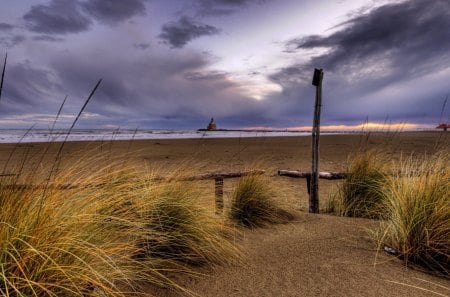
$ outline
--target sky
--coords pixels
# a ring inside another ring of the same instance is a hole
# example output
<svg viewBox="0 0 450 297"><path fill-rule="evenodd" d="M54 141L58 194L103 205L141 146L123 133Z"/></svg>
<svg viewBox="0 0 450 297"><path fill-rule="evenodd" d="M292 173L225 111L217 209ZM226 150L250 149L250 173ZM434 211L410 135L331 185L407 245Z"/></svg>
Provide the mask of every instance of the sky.
<svg viewBox="0 0 450 297"><path fill-rule="evenodd" d="M104 79L77 124L77 128L170 129L188 129L205 128L212 116L220 128L262 128L293 129L311 126L314 106L315 87L311 84L314 68L324 68L321 124L325 127L356 127L364 122L397 124L407 127L432 127L449 120L450 110L448 105L441 116L442 105L450 91L450 0L417 0L397 1L375 0L125 0L0 0L0 67L7 52L7 62L0 106L0 128L49 128L62 105L62 110L56 126L62 128L70 126L99 78Z"/></svg>

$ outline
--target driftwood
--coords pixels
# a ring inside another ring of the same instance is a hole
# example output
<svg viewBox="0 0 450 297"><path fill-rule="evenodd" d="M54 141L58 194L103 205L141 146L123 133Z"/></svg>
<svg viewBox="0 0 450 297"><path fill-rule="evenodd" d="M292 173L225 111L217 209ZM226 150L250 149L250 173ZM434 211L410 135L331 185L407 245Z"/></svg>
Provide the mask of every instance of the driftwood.
<svg viewBox="0 0 450 297"><path fill-rule="evenodd" d="M266 172L263 170L252 170L248 171L226 172L215 172L207 173L199 175L184 177L176 177L172 178L162 177L157 177L153 180L186 181L203 180L214 179L215 183L215 201L216 213L222 213L224 205L223 194L223 187L224 179L230 178L234 178L251 175L260 175Z"/></svg>
<svg viewBox="0 0 450 297"><path fill-rule="evenodd" d="M303 172L291 170L279 170L278 173L279 176L285 176L295 178L306 178L307 190L308 194L311 195L311 177L314 176L311 172ZM318 178L326 179L331 180L344 179L348 175L347 173L337 172L318 172L317 174Z"/></svg>
<svg viewBox="0 0 450 297"><path fill-rule="evenodd" d="M295 178L310 178L311 176L311 172L305 172L290 170L279 170L278 173L279 176L285 176ZM318 174L319 178L331 180L343 179L347 177L347 173L339 172L319 172Z"/></svg>
<svg viewBox="0 0 450 297"><path fill-rule="evenodd" d="M220 178L224 179L229 178L233 178L245 176L250 175L260 175L265 173L265 170L250 170L248 171L225 172L212 172L198 175L183 177L156 177L151 179L156 180L167 180L172 181L170 180L188 181L201 180L216 179Z"/></svg>
<svg viewBox="0 0 450 297"><path fill-rule="evenodd" d="M215 183L215 197L216 213L222 213L224 204L223 197L223 183L225 178L233 178L251 175L260 175L266 172L263 170L252 170L248 171L226 172L214 172L191 176L183 177L154 177L150 180L157 181L188 181L203 180L214 179ZM96 187L101 187L107 185L106 183L90 184L76 184L68 183L56 185L50 183L47 185L43 184L39 185L27 184L20 184L2 185L3 188L22 190L51 189L66 190L79 188Z"/></svg>
<svg viewBox="0 0 450 297"><path fill-rule="evenodd" d="M197 180L220 179L233 178L250 175L260 175L266 172L263 170L253 170L249 171L227 172L214 172L191 176L181 177L165 177L159 176L150 178L150 180L155 181L193 181ZM3 185L2 188L32 189L50 188L55 189L71 189L93 187L101 187L106 185L109 183L97 183L81 184L65 183L56 185L51 183L47 185L43 184L36 185L30 184L17 184ZM14 174L7 174L10 175L16 175Z"/></svg>

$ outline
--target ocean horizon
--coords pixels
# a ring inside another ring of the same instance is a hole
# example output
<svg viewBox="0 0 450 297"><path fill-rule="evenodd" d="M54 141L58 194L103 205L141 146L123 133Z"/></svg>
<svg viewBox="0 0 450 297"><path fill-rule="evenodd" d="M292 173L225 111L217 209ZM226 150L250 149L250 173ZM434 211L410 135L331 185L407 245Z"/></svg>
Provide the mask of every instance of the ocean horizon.
<svg viewBox="0 0 450 297"><path fill-rule="evenodd" d="M287 136L305 136L310 135L310 132L302 131L261 131L263 130L253 131L236 130L230 131L198 131L194 129L187 130L169 129L144 129L140 130L124 129L73 129L68 136L68 130L61 130L35 129L31 130L19 129L5 129L0 131L0 143L18 143L41 142L78 141L101 141L124 140L178 139L218 138L260 137Z"/></svg>
<svg viewBox="0 0 450 297"><path fill-rule="evenodd" d="M29 130L23 129L0 129L0 143L19 143L42 142L79 141L102 141L125 140L189 139L214 138L237 138L260 137L311 136L311 131L270 130L228 130L206 131L200 131L193 129L182 130L172 129L119 129L73 129L68 136L68 130L60 130L38 129ZM320 133L324 135L337 134L356 134L369 132L368 130L338 130L334 131L323 131ZM390 132L385 130L377 130L372 132ZM428 131L423 129L417 129L416 131Z"/></svg>

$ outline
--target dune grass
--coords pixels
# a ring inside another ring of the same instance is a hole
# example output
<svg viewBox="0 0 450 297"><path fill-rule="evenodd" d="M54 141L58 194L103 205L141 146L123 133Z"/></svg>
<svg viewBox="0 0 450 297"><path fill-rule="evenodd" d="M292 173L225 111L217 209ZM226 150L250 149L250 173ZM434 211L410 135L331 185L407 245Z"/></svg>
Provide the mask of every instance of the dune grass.
<svg viewBox="0 0 450 297"><path fill-rule="evenodd" d="M390 163L387 159L382 151L378 150L363 150L349 157L347 169L347 176L339 187L337 193L330 199L328 211L333 212L339 215L353 217L378 218L383 215L381 188L385 182Z"/></svg>
<svg viewBox="0 0 450 297"><path fill-rule="evenodd" d="M395 254L407 264L415 264L448 276L450 275L450 157L449 150L443 150L431 155L419 156L413 155L397 164L396 162L388 162L382 151L368 150L359 153L350 160L348 167L349 174L340 187L337 194L330 199L329 210L342 216L373 218L381 220L379 228L372 233L380 249L385 249L390 253Z"/></svg>
<svg viewBox="0 0 450 297"><path fill-rule="evenodd" d="M171 181L164 183L150 186L147 192L149 203L141 214L149 232L149 237L142 241L141 245L144 249L146 256L173 260L179 263L185 263L191 265L206 265L231 263L239 253L231 241L226 240L233 232L231 228L226 226L223 220L214 216L198 203L201 193L196 191L195 182L190 185L185 182Z"/></svg>
<svg viewBox="0 0 450 297"><path fill-rule="evenodd" d="M125 232L107 222L113 218L99 214L100 209L115 202L118 197L103 197L95 191L80 191L66 190L62 191L57 188L66 180L57 178L50 184L46 185L29 180L27 186L34 183L35 187L19 187L4 180L0 188L1 205L0 216L0 235L2 246L0 253L1 261L0 282L0 291L5 296L82 296L101 293L111 296L121 296L125 294L126 284L130 284L136 275L134 270L140 265L128 256L136 252L136 248L132 241L128 240Z"/></svg>
<svg viewBox="0 0 450 297"><path fill-rule="evenodd" d="M37 170L29 170L20 177L1 178L0 187L0 294L7 296L126 296L139 295L139 283L147 283L180 289L168 273L191 273L191 265L225 263L238 256L238 251L227 236L227 229L221 220L213 219L197 205L193 189L195 185L190 183L155 181L150 177L121 162L114 162L109 159L103 160L101 156L84 157L81 162L60 168L49 181Z"/></svg>
<svg viewBox="0 0 450 297"><path fill-rule="evenodd" d="M382 187L383 207L386 214L380 228L376 233L380 248L388 247L408 264L412 263L420 265L430 270L450 276L450 155L448 151L437 153L431 156L419 157L412 156L401 163L401 169L399 174L388 177Z"/></svg>
<svg viewBox="0 0 450 297"><path fill-rule="evenodd" d="M229 216L233 222L246 227L257 227L275 223L284 223L294 218L294 215L283 209L278 205L274 199L275 195L274 190L267 178L262 175L248 175L240 178L235 190L232 194L231 207Z"/></svg>

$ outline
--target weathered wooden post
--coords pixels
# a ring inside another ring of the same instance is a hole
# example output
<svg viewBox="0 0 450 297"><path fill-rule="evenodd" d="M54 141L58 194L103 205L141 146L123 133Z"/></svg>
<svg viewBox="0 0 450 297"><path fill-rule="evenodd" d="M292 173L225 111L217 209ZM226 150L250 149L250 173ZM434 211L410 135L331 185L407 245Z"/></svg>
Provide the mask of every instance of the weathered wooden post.
<svg viewBox="0 0 450 297"><path fill-rule="evenodd" d="M221 214L223 211L224 204L223 197L223 184L224 178L221 176L215 178L215 202L216 212L217 214Z"/></svg>
<svg viewBox="0 0 450 297"><path fill-rule="evenodd" d="M315 69L314 72L312 84L316 87L316 94L315 103L313 124L312 135L312 169L309 190L310 188L309 205L309 213L319 213L319 150L320 128L320 120L322 89L322 82L324 73L322 69Z"/></svg>

